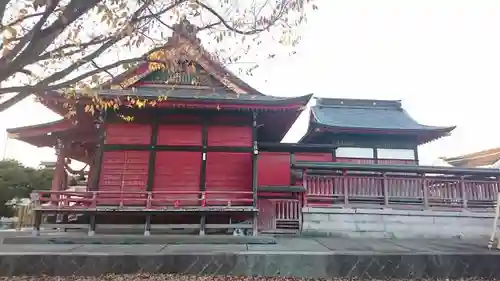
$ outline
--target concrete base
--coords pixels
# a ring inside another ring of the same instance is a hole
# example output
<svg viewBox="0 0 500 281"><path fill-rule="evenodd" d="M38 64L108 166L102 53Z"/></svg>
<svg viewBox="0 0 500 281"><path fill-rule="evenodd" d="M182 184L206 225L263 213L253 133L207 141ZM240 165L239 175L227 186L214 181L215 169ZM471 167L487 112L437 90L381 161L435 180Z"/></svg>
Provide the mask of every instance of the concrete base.
<svg viewBox="0 0 500 281"><path fill-rule="evenodd" d="M226 244L177 244L180 240L173 241L165 237L150 236L152 242L162 240L165 244L98 244L0 244L0 276L26 275L95 276L110 273L120 274L147 273L174 273L204 275L290 276L316 278L363 278L367 280L394 280L398 278L407 280L439 278L456 278L481 277L485 280L493 280L500 277L500 251L486 249L488 240L430 239L375 239L275 237L275 244L252 244L252 240L245 244L232 244L233 239L246 237L226 237ZM117 238L103 235L96 235L90 239L97 239L106 242ZM35 238L48 238L52 235L69 235L60 233L45 233L47 235ZM13 234L4 234L0 233L7 241ZM84 233L81 238L89 239Z"/></svg>
<svg viewBox="0 0 500 281"><path fill-rule="evenodd" d="M0 276L34 275L63 276L96 276L111 273L117 274L148 273L175 273L205 275L287 276L316 278L365 278L370 280L374 278L384 280L399 278L415 280L438 278L463 278L476 277L492 280L500 277L500 255L474 255L470 254L460 255L426 254L347 254L315 253L296 253L292 252L274 253L263 252L257 253L220 253L193 252L178 254L173 253L157 255L145 254L101 253L84 254L62 253L1 254L0 259Z"/></svg>
<svg viewBox="0 0 500 281"><path fill-rule="evenodd" d="M313 236L363 237L378 238L473 238L491 235L494 213L453 212L445 211L415 210L409 211L386 209L362 209L344 208L340 209L328 208L303 208L303 234Z"/></svg>
<svg viewBox="0 0 500 281"><path fill-rule="evenodd" d="M276 239L272 237L252 236L208 236L210 235L202 236L172 235L164 236L146 236L124 235L105 235L85 236L77 235L51 236L41 236L35 237L19 236L7 237L3 238L2 244L11 245L69 245L73 244L84 245L94 245L98 244L111 245L166 245L164 244L175 245L181 244L188 245L197 245L201 244L208 245L225 245L229 244L234 245L259 244L276 244Z"/></svg>

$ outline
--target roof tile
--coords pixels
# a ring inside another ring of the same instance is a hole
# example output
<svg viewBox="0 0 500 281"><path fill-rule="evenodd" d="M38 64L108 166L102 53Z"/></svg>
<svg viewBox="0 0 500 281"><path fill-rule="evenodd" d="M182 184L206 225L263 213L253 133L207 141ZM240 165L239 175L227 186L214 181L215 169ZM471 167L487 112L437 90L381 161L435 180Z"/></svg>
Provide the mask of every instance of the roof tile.
<svg viewBox="0 0 500 281"><path fill-rule="evenodd" d="M422 125L413 119L402 107L400 101L374 100L342 99L326 99L322 98L317 100L317 104L312 107L312 121L329 127L346 128L380 129L385 130L423 130L427 131L440 130L451 131L455 127L442 127Z"/></svg>

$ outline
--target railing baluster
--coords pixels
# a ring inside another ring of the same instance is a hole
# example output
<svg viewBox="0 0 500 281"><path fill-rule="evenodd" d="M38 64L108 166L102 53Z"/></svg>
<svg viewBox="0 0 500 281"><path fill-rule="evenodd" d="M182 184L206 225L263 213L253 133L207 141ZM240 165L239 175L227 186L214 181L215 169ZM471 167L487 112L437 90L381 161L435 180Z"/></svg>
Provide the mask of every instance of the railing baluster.
<svg viewBox="0 0 500 281"><path fill-rule="evenodd" d="M423 190L424 208L427 209L429 208L429 191L427 181L425 177L425 175L421 175L420 180L420 185L421 185Z"/></svg>
<svg viewBox="0 0 500 281"><path fill-rule="evenodd" d="M468 205L467 198L467 194L465 184L464 177L463 175L460 179L460 188L462 196L462 207L465 209L467 209Z"/></svg>
<svg viewBox="0 0 500 281"><path fill-rule="evenodd" d="M384 206L386 207L390 206L389 205L388 182L387 177L385 173L383 173L382 176L383 193L384 199Z"/></svg>
<svg viewBox="0 0 500 281"><path fill-rule="evenodd" d="M349 203L349 198L348 200L349 194L349 184L347 175L347 171L343 171L342 176L343 174L343 181L344 199L344 205L348 205Z"/></svg>

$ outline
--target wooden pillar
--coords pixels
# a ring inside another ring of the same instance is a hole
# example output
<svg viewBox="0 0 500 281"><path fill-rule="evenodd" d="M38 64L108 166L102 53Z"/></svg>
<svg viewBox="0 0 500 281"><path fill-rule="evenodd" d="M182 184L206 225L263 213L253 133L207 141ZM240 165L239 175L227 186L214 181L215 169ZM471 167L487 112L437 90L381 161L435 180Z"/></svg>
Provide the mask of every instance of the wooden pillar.
<svg viewBox="0 0 500 281"><path fill-rule="evenodd" d="M42 212L40 211L34 211L34 218L33 231L33 235L35 236L39 236L40 234L40 228L42 220Z"/></svg>
<svg viewBox="0 0 500 281"><path fill-rule="evenodd" d="M253 112L252 117L252 142L253 146L252 153L252 181L253 201L253 205L256 209L258 207L257 203L258 199L257 193L258 187L258 156L259 150L258 152L257 129L257 112ZM258 235L258 212L253 212L252 219L252 235L254 236Z"/></svg>
<svg viewBox="0 0 500 281"><path fill-rule="evenodd" d="M96 226L96 217L95 213L93 213L89 215L89 225L88 236L93 236L95 234Z"/></svg>
<svg viewBox="0 0 500 281"><path fill-rule="evenodd" d="M144 236L150 236L151 234L151 215L148 214L146 217L145 227Z"/></svg>
<svg viewBox="0 0 500 281"><path fill-rule="evenodd" d="M206 232L206 215L204 214L202 214L200 218L200 227L199 234L200 236L204 236Z"/></svg>
<svg viewBox="0 0 500 281"><path fill-rule="evenodd" d="M153 121L152 127L152 131L150 143L150 156L148 166L148 173L147 188L146 186L147 191L151 191L153 190L154 180L155 167L156 151L157 139L159 123L157 118L156 117Z"/></svg>
<svg viewBox="0 0 500 281"><path fill-rule="evenodd" d="M252 120L252 143L253 147L252 162L252 180L253 202L253 206L257 208L257 196L258 178L257 180L258 174L258 156L259 150L258 152L257 130L257 113L253 111Z"/></svg>
<svg viewBox="0 0 500 281"><path fill-rule="evenodd" d="M55 150L57 158L54 173L54 177L53 177L51 190L54 191L61 191L62 189L62 185L64 181L63 178L65 174L64 166L65 164L65 150L64 143L59 139L58 138Z"/></svg>
<svg viewBox="0 0 500 281"><path fill-rule="evenodd" d="M95 122L95 128L97 129L99 138L96 147L94 157L92 172L91 178L92 182L89 183L89 191L97 191L99 183L100 178L101 164L104 150L105 136L105 129L104 125L106 114L105 112L102 112L99 117Z"/></svg>
<svg viewBox="0 0 500 281"><path fill-rule="evenodd" d="M417 145L414 149L414 160L416 165L420 164L419 163L418 147Z"/></svg>

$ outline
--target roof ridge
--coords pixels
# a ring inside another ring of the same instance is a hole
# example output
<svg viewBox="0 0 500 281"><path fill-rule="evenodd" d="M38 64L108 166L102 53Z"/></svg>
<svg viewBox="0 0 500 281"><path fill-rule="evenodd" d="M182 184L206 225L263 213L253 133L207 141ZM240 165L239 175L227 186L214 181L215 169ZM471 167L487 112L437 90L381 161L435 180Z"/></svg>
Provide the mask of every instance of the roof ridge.
<svg viewBox="0 0 500 281"><path fill-rule="evenodd" d="M393 108L402 108L401 100L387 100L365 99L360 99L338 98L316 98L317 102L316 105L325 106L329 106L350 107L357 106L365 108L367 107L374 108L386 107Z"/></svg>
<svg viewBox="0 0 500 281"><path fill-rule="evenodd" d="M400 111L404 109L396 107L390 106L374 106L354 105L331 105L317 104L319 105L315 105L315 107L326 108L336 108L355 109L362 109L367 110L365 109L374 110L396 110Z"/></svg>

